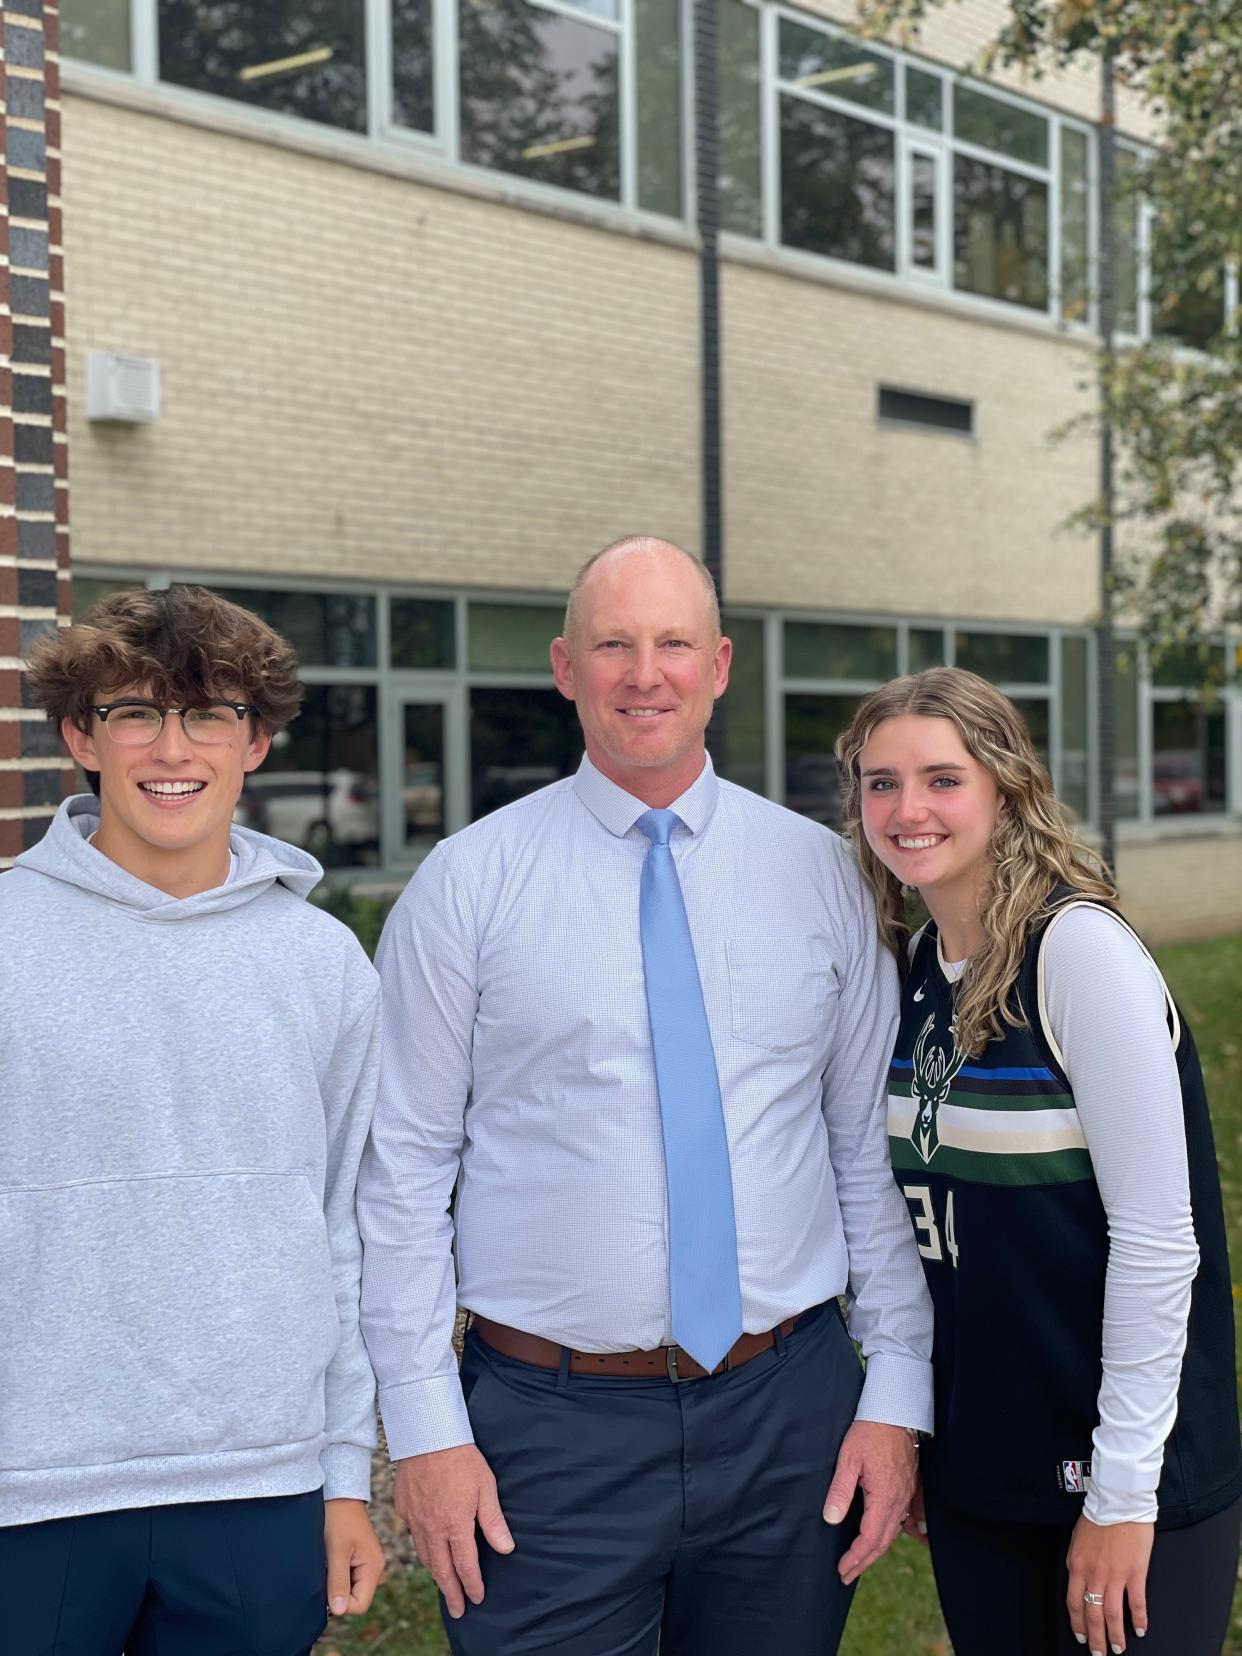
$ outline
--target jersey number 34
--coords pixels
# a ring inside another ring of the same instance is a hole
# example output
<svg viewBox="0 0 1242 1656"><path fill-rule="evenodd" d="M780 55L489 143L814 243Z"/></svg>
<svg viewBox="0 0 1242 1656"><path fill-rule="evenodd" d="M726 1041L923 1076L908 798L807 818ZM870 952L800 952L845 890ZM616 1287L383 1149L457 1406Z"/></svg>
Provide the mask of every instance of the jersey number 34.
<svg viewBox="0 0 1242 1656"><path fill-rule="evenodd" d="M958 1261L958 1247L956 1237L953 1190L948 1191L942 1227L938 1222L933 1205L931 1186L927 1185L912 1184L904 1186L903 1192L910 1207L919 1253L928 1261L941 1262L947 1257L956 1269Z"/></svg>

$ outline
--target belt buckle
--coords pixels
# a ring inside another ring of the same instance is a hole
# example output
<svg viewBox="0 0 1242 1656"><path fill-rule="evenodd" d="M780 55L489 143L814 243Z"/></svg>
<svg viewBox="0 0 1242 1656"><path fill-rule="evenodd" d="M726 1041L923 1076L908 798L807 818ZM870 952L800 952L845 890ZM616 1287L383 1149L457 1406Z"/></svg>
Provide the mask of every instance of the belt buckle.
<svg viewBox="0 0 1242 1656"><path fill-rule="evenodd" d="M693 1377L688 1375L684 1376L680 1375L677 1368L677 1354L680 1348L675 1344L671 1344L665 1347L666 1357L666 1366L668 1378L675 1383L686 1383Z"/></svg>

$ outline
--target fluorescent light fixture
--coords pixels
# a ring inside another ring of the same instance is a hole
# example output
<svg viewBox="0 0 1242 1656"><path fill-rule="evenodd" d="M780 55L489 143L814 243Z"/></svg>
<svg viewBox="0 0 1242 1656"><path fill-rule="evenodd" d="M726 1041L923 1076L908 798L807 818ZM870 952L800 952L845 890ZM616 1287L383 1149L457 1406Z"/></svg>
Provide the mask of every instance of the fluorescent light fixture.
<svg viewBox="0 0 1242 1656"><path fill-rule="evenodd" d="M596 144L596 137L588 135L581 136L528 146L520 152L520 158L529 160L582 150L592 147Z"/></svg>
<svg viewBox="0 0 1242 1656"><path fill-rule="evenodd" d="M334 57L334 47L324 46L283 58L245 67L238 72L238 79L245 84L251 84L275 77L297 72L329 62Z"/></svg>
<svg viewBox="0 0 1242 1656"><path fill-rule="evenodd" d="M877 73L877 65L870 62L859 62L854 64L825 70L800 77L793 82L794 86L802 88L813 88L846 81L863 82L871 79Z"/></svg>

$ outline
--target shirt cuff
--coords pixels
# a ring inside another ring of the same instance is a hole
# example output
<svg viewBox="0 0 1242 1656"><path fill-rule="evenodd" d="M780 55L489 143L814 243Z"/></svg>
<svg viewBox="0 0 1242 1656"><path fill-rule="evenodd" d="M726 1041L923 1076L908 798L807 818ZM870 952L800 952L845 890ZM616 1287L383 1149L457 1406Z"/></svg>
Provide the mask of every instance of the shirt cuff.
<svg viewBox="0 0 1242 1656"><path fill-rule="evenodd" d="M864 1383L855 1419L900 1426L930 1433L933 1424L932 1370L929 1361L880 1352L871 1356L866 1363Z"/></svg>
<svg viewBox="0 0 1242 1656"><path fill-rule="evenodd" d="M379 1404L390 1456L393 1461L463 1445L474 1441L459 1378L455 1373L379 1388Z"/></svg>
<svg viewBox="0 0 1242 1656"><path fill-rule="evenodd" d="M365 1448L353 1444L338 1443L325 1446L319 1457L324 1476L323 1494L325 1500L343 1498L369 1501L371 1490L371 1453Z"/></svg>
<svg viewBox="0 0 1242 1656"><path fill-rule="evenodd" d="M1158 1503L1153 1493L1120 1492L1103 1489L1093 1480L1084 1504L1084 1515L1093 1523L1104 1526L1128 1522L1154 1523L1158 1515Z"/></svg>

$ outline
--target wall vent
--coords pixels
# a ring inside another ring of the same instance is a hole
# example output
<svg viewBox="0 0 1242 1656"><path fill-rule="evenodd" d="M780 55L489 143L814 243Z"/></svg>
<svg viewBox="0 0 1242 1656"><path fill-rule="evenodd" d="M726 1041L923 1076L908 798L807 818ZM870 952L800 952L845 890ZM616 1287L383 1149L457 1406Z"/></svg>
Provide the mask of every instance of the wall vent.
<svg viewBox="0 0 1242 1656"><path fill-rule="evenodd" d="M883 423L969 436L973 435L973 420L974 406L972 402L880 385L878 389L878 418Z"/></svg>

